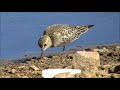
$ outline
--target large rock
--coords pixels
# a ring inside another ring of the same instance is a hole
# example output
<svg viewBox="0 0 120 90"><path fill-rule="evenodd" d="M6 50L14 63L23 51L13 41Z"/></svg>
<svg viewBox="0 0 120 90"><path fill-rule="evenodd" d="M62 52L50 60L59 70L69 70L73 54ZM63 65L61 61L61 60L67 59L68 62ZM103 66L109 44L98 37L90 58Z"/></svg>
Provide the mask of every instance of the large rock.
<svg viewBox="0 0 120 90"><path fill-rule="evenodd" d="M99 61L100 59L99 53L98 52L88 51L90 52L82 51L77 51L76 54L80 54L78 55L82 56L86 58L90 58L95 59Z"/></svg>
<svg viewBox="0 0 120 90"><path fill-rule="evenodd" d="M81 51L77 51L76 54L74 54L73 58L74 56L73 63L73 68L82 70L83 71L93 71L93 72L97 71L99 66L100 66L100 57L98 52L94 52L90 51L91 52Z"/></svg>

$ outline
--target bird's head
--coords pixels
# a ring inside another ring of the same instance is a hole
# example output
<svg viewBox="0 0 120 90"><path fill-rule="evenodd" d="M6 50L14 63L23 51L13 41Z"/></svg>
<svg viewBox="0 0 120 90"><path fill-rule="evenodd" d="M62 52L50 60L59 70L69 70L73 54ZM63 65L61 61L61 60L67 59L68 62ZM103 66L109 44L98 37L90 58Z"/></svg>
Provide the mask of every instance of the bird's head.
<svg viewBox="0 0 120 90"><path fill-rule="evenodd" d="M51 47L52 43L51 38L47 35L42 36L38 41L38 44L40 47L42 51L44 51L48 48Z"/></svg>

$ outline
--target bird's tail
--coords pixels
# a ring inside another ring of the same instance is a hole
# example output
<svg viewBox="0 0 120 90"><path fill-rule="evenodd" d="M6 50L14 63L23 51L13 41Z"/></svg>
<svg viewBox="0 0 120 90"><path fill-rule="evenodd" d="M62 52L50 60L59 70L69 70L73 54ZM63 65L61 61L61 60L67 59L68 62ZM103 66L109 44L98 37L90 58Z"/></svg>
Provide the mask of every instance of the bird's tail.
<svg viewBox="0 0 120 90"><path fill-rule="evenodd" d="M91 30L89 29L95 25L84 25L82 26L77 26L77 27L79 31L79 33L80 35L85 33L89 30Z"/></svg>
<svg viewBox="0 0 120 90"><path fill-rule="evenodd" d="M89 25L86 27L90 28L94 26L95 25Z"/></svg>

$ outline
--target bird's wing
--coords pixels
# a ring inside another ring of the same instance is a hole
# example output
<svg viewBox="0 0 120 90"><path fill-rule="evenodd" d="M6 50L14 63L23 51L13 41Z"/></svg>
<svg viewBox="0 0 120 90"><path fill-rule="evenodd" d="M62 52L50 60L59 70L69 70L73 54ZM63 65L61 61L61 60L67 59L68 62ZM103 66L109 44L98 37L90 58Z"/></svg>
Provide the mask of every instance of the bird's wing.
<svg viewBox="0 0 120 90"><path fill-rule="evenodd" d="M69 25L57 24L53 24L55 25L48 26L45 30L43 34L44 35L49 35L49 36L53 35L54 32L59 32L64 29L64 28L68 26Z"/></svg>
<svg viewBox="0 0 120 90"><path fill-rule="evenodd" d="M62 36L63 41L67 43L71 42L79 38L80 36L88 31L89 31L89 27L87 26L70 26L65 29L61 30Z"/></svg>
<svg viewBox="0 0 120 90"><path fill-rule="evenodd" d="M79 38L80 36L81 35L85 33L89 30L90 26L92 27L92 25L90 25L84 26L86 25L82 26L74 26L66 25L57 24L50 26L44 31L44 35L48 35L52 37L53 38L61 38L62 39L61 42L65 42L68 43L73 41L74 40ZM54 35L57 34L59 35Z"/></svg>

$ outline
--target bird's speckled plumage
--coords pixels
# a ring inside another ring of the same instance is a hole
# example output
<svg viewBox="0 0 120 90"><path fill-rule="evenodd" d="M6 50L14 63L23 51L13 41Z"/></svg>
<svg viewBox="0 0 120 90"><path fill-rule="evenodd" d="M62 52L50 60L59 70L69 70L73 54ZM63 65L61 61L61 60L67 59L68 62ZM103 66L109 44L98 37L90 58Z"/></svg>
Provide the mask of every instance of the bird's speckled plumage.
<svg viewBox="0 0 120 90"><path fill-rule="evenodd" d="M53 24L55 25L48 26L45 30L42 37L38 40L38 43L42 51L43 51L50 47L63 47L63 51L64 50L66 45L72 42L77 39L83 34L87 32L90 28L94 26L95 25L88 25L76 26L61 24Z"/></svg>
<svg viewBox="0 0 120 90"><path fill-rule="evenodd" d="M52 38L52 44L53 42L52 47L58 47L65 46L75 40L79 38L80 36L81 35L88 31L89 30L89 26L91 25L83 26L74 26L59 24L54 24L56 25L47 26L49 27L45 29L47 30L45 30L43 35L47 35L50 36L51 40ZM92 28L92 25L91 26Z"/></svg>

